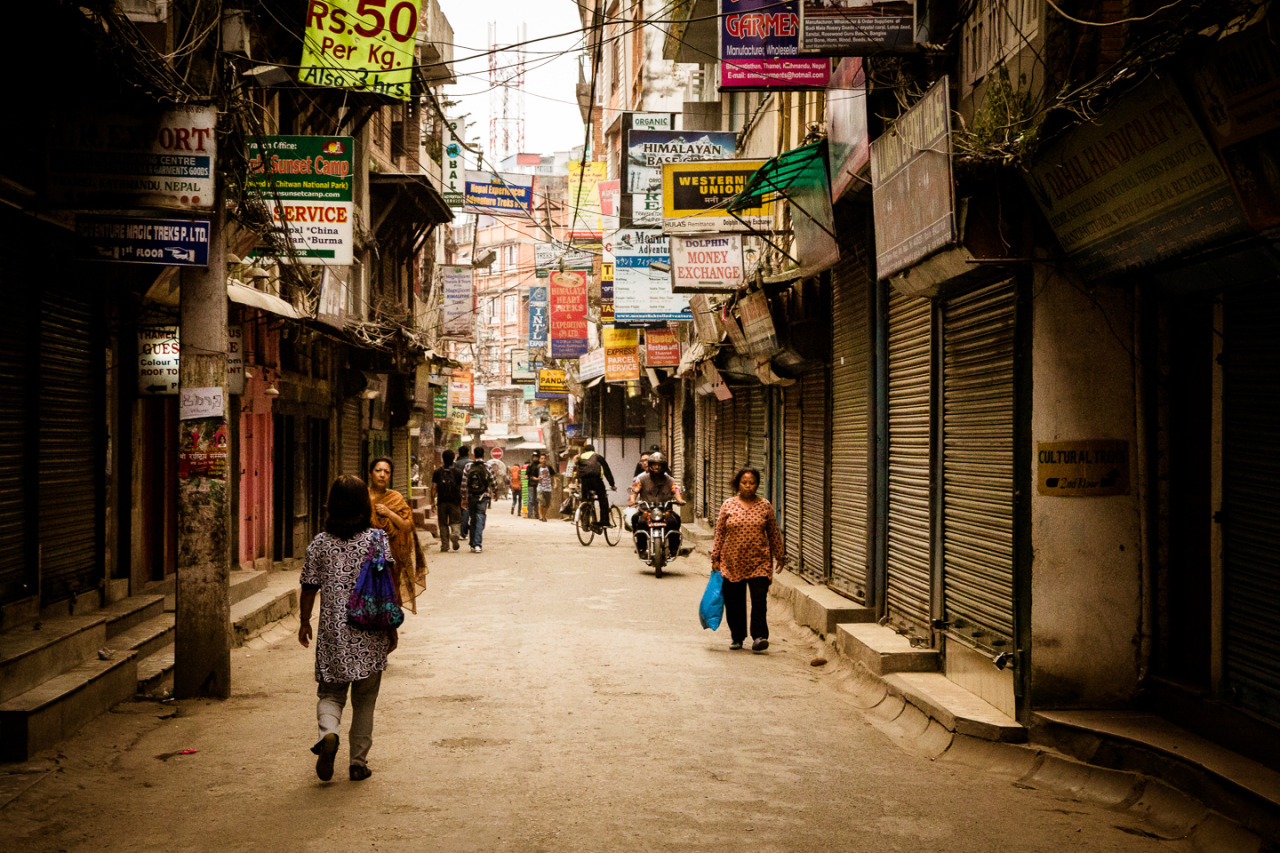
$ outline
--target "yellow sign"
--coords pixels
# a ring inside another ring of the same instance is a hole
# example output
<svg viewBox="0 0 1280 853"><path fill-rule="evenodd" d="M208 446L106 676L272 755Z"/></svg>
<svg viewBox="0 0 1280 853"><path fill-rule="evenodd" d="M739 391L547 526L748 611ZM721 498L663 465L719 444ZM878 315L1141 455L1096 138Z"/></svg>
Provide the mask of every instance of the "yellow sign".
<svg viewBox="0 0 1280 853"><path fill-rule="evenodd" d="M753 174L766 164L765 160L722 160L663 164L662 188L663 210L663 234L723 233L748 231L752 228L763 230L772 228L773 202L767 202L762 206L738 212L736 218L725 209L730 200L745 189Z"/></svg>
<svg viewBox="0 0 1280 853"><path fill-rule="evenodd" d="M570 237L591 235L596 236L600 235L602 230L600 200L598 190L599 183L607 179L607 163L603 161L587 161L584 166L583 161L569 161L568 166L568 187L570 199L576 199L572 203L569 215L570 227Z"/></svg>
<svg viewBox="0 0 1280 853"><path fill-rule="evenodd" d="M1095 496L1124 495L1129 493L1129 459L1128 442L1120 440L1083 440L1062 442L1039 443L1037 447L1037 485L1039 494L1049 496Z"/></svg>
<svg viewBox="0 0 1280 853"><path fill-rule="evenodd" d="M416 33L422 0L308 0L303 52L298 75L299 82L315 85L372 92L404 100L411 99L411 79L416 53Z"/></svg>
<svg viewBox="0 0 1280 853"><path fill-rule="evenodd" d="M639 379L640 369L638 350L638 331L633 329L615 329L605 328L603 332L603 346L605 354L605 380L610 382Z"/></svg>

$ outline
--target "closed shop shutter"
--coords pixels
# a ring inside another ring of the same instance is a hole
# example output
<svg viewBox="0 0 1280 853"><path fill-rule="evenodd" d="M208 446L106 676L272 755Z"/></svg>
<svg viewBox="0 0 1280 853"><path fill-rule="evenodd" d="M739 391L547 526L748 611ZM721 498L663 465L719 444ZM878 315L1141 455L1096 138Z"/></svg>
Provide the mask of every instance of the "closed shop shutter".
<svg viewBox="0 0 1280 853"><path fill-rule="evenodd" d="M102 375L94 346L94 313L88 300L77 295L45 292L41 307L39 422L39 533L41 552L41 596L43 605L96 588L100 577L99 533L102 516L102 500L99 485L102 467L100 392Z"/></svg>
<svg viewBox="0 0 1280 853"><path fill-rule="evenodd" d="M761 481L759 485L759 494L766 495L767 491L765 479L768 475L767 456L768 439L767 430L767 414L766 389L762 386L754 386L745 393L746 448L745 455L739 468L750 467L761 472Z"/></svg>
<svg viewBox="0 0 1280 853"><path fill-rule="evenodd" d="M871 352L870 313L870 282L856 258L843 261L834 270L832 291L831 440L831 572L829 586L861 603L866 601L868 523L869 415Z"/></svg>
<svg viewBox="0 0 1280 853"><path fill-rule="evenodd" d="M930 638L932 582L930 551L931 347L932 304L928 299L907 297L891 290L888 307L888 434L886 586L887 613L892 627L910 636Z"/></svg>
<svg viewBox="0 0 1280 853"><path fill-rule="evenodd" d="M34 474L28 467L28 413L30 409L28 394L30 361L27 357L30 323L19 305L12 305L0 315L0 604L6 604L34 594L34 563L30 558L27 498L29 491L25 486ZM0 285L12 298L23 291L16 274L12 276L0 264Z"/></svg>
<svg viewBox="0 0 1280 853"><path fill-rule="evenodd" d="M943 421L942 426L943 514L942 518L943 602L951 633L963 643L990 650L1009 650L1013 638L1014 362L1015 287L1011 281L981 288L946 301L943 310Z"/></svg>
<svg viewBox="0 0 1280 853"><path fill-rule="evenodd" d="M790 565L796 572L801 570L800 542L803 517L801 502L801 472L805 461L802 451L802 413L801 404L803 385L799 381L785 389L783 421L784 534L786 550Z"/></svg>
<svg viewBox="0 0 1280 853"><path fill-rule="evenodd" d="M686 450L683 424L685 395L684 390L684 383L681 381L676 384L672 400L670 405L672 414L671 425L671 439L669 457L673 479L683 488L684 483L685 461Z"/></svg>
<svg viewBox="0 0 1280 853"><path fill-rule="evenodd" d="M341 412L341 422L340 471L342 475L363 477L362 464L361 408L362 400L358 397L346 400L343 404Z"/></svg>
<svg viewBox="0 0 1280 853"><path fill-rule="evenodd" d="M801 540L800 544L802 575L816 582L825 582L827 575L827 462L829 455L827 444L827 387L825 366L817 366L806 371L802 376L801 429L803 459L801 467Z"/></svg>
<svg viewBox="0 0 1280 853"><path fill-rule="evenodd" d="M713 499L710 511L713 517L717 516L722 505L729 495L729 487L728 482L732 475L737 434L734 398L724 401L718 401L716 405L716 440L712 451L715 459L714 474L714 482L710 485Z"/></svg>
<svg viewBox="0 0 1280 853"><path fill-rule="evenodd" d="M701 395L695 395L695 463L697 467L695 471L696 507L698 516L709 520L714 526L715 518L711 509L710 483L712 479L711 470L710 449L713 443L714 418L711 398Z"/></svg>
<svg viewBox="0 0 1280 853"><path fill-rule="evenodd" d="M1280 477L1280 350L1274 338L1280 323L1280 292L1275 281L1263 289L1223 295L1223 498L1222 515L1224 598L1224 670L1226 695L1231 701L1272 720L1280 720L1280 625L1275 618L1280 606L1280 501L1275 485Z"/></svg>
<svg viewBox="0 0 1280 853"><path fill-rule="evenodd" d="M392 483L391 487L401 493L412 506L411 497L412 493L410 480L411 469L408 428L392 428L391 433L392 452L389 457L394 461Z"/></svg>

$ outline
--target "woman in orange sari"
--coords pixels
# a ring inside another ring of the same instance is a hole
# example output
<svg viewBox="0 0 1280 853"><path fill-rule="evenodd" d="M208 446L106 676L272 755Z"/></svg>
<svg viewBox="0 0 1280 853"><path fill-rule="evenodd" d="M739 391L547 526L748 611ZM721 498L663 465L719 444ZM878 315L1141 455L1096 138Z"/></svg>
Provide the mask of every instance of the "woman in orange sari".
<svg viewBox="0 0 1280 853"><path fill-rule="evenodd" d="M403 607L416 614L416 594L425 588L426 561L415 533L412 510L401 494L389 486L392 477L393 462L385 456L372 460L369 470L369 495L373 508L372 525L387 534L394 560L393 575Z"/></svg>

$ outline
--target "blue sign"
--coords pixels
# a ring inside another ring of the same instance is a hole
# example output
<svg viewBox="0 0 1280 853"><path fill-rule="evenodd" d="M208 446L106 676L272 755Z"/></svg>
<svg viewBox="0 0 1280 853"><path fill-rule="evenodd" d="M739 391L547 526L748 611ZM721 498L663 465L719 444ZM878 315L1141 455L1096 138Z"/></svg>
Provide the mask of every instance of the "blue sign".
<svg viewBox="0 0 1280 853"><path fill-rule="evenodd" d="M549 298L548 287L544 285L530 287L529 296L528 346L529 350L544 350L548 348L549 334Z"/></svg>
<svg viewBox="0 0 1280 853"><path fill-rule="evenodd" d="M207 266L210 242L210 222L205 220L138 219L120 216L82 214L77 216L76 228L80 241L81 258L89 260L180 266Z"/></svg>

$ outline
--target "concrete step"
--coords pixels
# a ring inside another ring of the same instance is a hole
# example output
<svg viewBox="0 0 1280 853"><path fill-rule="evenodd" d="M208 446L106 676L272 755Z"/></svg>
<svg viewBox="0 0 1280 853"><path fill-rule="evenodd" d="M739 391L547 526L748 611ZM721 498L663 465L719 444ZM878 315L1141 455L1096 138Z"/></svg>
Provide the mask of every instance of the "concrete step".
<svg viewBox="0 0 1280 853"><path fill-rule="evenodd" d="M175 646L171 641L170 644L137 661L137 694L146 697L158 697L172 690L175 659Z"/></svg>
<svg viewBox="0 0 1280 853"><path fill-rule="evenodd" d="M164 596L160 594L146 594L126 597L110 604L103 608L101 613L107 617L106 636L110 639L146 621L162 615L164 611Z"/></svg>
<svg viewBox="0 0 1280 853"><path fill-rule="evenodd" d="M298 574L291 572L274 573L265 589L231 606L232 645L237 648L271 624L297 611L300 587Z"/></svg>
<svg viewBox="0 0 1280 853"><path fill-rule="evenodd" d="M122 652L133 651L140 660L173 643L175 628L175 613L162 613L108 639L106 647Z"/></svg>
<svg viewBox="0 0 1280 853"><path fill-rule="evenodd" d="M889 628L872 623L837 624L835 634L836 648L846 657L864 666L872 673L878 676L904 672L937 672L940 667L940 656L936 649L913 647L910 640Z"/></svg>
<svg viewBox="0 0 1280 853"><path fill-rule="evenodd" d="M269 579L274 572L270 570L241 569L230 571L229 576L229 602L232 606L245 599L260 592L266 588ZM173 613L176 609L176 594L170 593L165 596L164 610Z"/></svg>
<svg viewBox="0 0 1280 853"><path fill-rule="evenodd" d="M134 695L137 681L137 668L134 653L118 653L107 660L91 659L77 665L0 704L0 761L27 761L33 754L56 744L76 732L87 722Z"/></svg>
<svg viewBox="0 0 1280 853"><path fill-rule="evenodd" d="M825 638L830 638L836 631L837 625L847 623L870 623L875 621L874 611L840 595L827 587L807 583L792 572L775 573L771 594L785 600L790 604L793 618L800 624L810 628Z"/></svg>
<svg viewBox="0 0 1280 853"><path fill-rule="evenodd" d="M1015 743L1027 741L1026 728L974 694L949 679L940 672L899 672L888 675L884 679L890 693L899 696L922 711L949 731L986 740Z"/></svg>
<svg viewBox="0 0 1280 853"><path fill-rule="evenodd" d="M22 625L0 634L0 702L5 702L31 690L50 678L66 672L86 660L96 657L97 651L105 644L107 617L100 612L87 615L58 617Z"/></svg>

